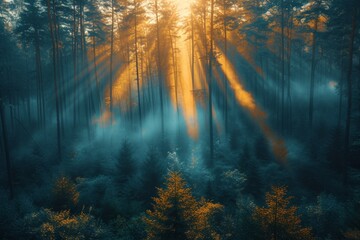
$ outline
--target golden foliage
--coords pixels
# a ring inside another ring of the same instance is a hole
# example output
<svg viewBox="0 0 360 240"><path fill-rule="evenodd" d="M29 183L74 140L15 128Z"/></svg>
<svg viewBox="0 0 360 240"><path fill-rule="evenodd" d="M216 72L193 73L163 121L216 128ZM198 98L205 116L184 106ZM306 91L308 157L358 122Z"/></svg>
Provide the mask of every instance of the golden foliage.
<svg viewBox="0 0 360 240"><path fill-rule="evenodd" d="M79 240L102 239L107 239L111 234L103 224L92 216L90 214L91 208L88 213L83 211L77 214L72 214L70 210L57 211L53 211L49 209L42 209L25 216L24 221L25 231L29 239L50 240Z"/></svg>
<svg viewBox="0 0 360 240"><path fill-rule="evenodd" d="M288 240L297 239L301 240L314 239L311 233L311 228L303 228L301 225L301 220L297 213L298 208L295 206L290 206L290 200L294 197L287 197L287 191L286 187L272 187L272 193L266 193L266 207L256 207L253 215L253 219L259 224L265 239L286 239Z"/></svg>
<svg viewBox="0 0 360 240"><path fill-rule="evenodd" d="M53 188L53 193L55 208L60 209L66 209L71 208L77 205L79 198L79 193L76 188L76 185L70 181L70 179L66 177L61 177L56 180L56 181Z"/></svg>
<svg viewBox="0 0 360 240"><path fill-rule="evenodd" d="M218 239L216 232L211 229L210 219L215 212L222 209L222 205L209 202L203 199L199 202L192 196L190 188L186 187L186 183L178 172L170 172L168 179L167 177L166 187L158 189L158 197L154 198L153 210L147 210L147 216L143 218L147 228L147 239L206 239Z"/></svg>
<svg viewBox="0 0 360 240"><path fill-rule="evenodd" d="M46 221L41 224L40 229L40 235L42 239L51 239L49 240L58 239L75 239L73 240L82 239L86 239L85 235L81 234L82 230L88 226L91 219L90 216L82 212L78 215L71 215L69 210L65 210L60 212L53 212L48 209L44 209L45 213L47 217Z"/></svg>

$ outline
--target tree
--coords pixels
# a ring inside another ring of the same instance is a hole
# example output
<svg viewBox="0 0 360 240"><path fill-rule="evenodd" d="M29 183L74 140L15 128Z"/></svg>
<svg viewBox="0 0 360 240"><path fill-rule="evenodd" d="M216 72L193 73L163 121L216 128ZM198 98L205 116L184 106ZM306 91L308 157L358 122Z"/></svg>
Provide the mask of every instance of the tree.
<svg viewBox="0 0 360 240"><path fill-rule="evenodd" d="M328 1L320 0L311 0L308 5L304 8L303 15L304 19L302 20L306 25L306 31L311 35L310 39L311 55L311 61L310 84L309 105L308 112L309 128L311 129L313 125L314 103L315 83L316 69L319 59L317 56L320 48L319 47L321 40L320 36L321 36L323 22L326 17L326 9L328 6Z"/></svg>
<svg viewBox="0 0 360 240"><path fill-rule="evenodd" d="M245 145L242 153L239 154L239 162L238 167L240 171L246 175L246 181L244 187L244 192L252 194L253 196L257 198L260 196L262 183L261 178L259 171L259 166L261 165L257 159L251 156L249 147L246 143ZM256 153L258 152L257 150Z"/></svg>
<svg viewBox="0 0 360 240"><path fill-rule="evenodd" d="M159 85L160 108L161 112L161 127L162 141L164 141L164 111L163 88L164 82L163 84L162 67L161 50L160 45L161 47L160 36L159 16L158 0L155 0L155 7L156 25L156 39L157 47L156 45L157 51L157 59L156 57L157 65L157 70Z"/></svg>
<svg viewBox="0 0 360 240"><path fill-rule="evenodd" d="M352 119L354 119L354 101L356 94L354 85L355 81L354 72L354 58L355 58L358 46L357 37L359 30L359 24L360 4L358 1L339 1L337 0L332 2L332 7L329 11L329 15L332 16L327 24L331 38L338 41L338 45L340 49L339 58L341 61L340 66L343 79L340 79L339 120L339 125L341 125L342 109L342 102L343 94L345 93L347 97L345 118L344 147L344 154L342 166L343 178L344 184L347 184L348 175L347 170L348 165L351 158L352 132ZM331 43L328 47L330 49L334 48L335 43ZM343 84L344 81L346 85Z"/></svg>
<svg viewBox="0 0 360 240"><path fill-rule="evenodd" d="M53 1L51 4L50 0L47 0L47 12L50 32L52 45L52 64L53 68L54 90L55 95L56 111L56 118L57 140L57 148L58 158L61 162L62 158L61 139L61 137L60 124L61 126L60 113L60 101L59 97L58 80L58 76L57 71L58 73L57 65L58 61L57 60L59 56L58 51L59 45L56 38L56 9Z"/></svg>
<svg viewBox="0 0 360 240"><path fill-rule="evenodd" d="M146 210L147 215L143 218L146 224L147 235L147 239L183 239L213 239L217 235L216 232L211 229L210 219L214 213L221 209L222 205L209 202L202 200L198 202L192 195L190 188L186 187L186 183L179 172L170 172L166 184L165 188L158 189L158 197L154 198L153 210Z"/></svg>
<svg viewBox="0 0 360 240"><path fill-rule="evenodd" d="M147 202L153 197L155 197L156 193L156 188L161 185L165 172L165 168L161 161L160 156L159 158L160 154L154 149L150 149L149 151L146 159L142 165L142 174L141 176L142 188L141 192L142 200Z"/></svg>
<svg viewBox="0 0 360 240"><path fill-rule="evenodd" d="M41 124L45 124L45 100L44 91L43 72L42 67L41 46L43 46L45 41L44 34L47 30L46 26L47 22L46 13L43 9L44 7L41 2L34 0L28 0L24 2L25 7L21 12L19 21L15 30L15 32L19 34L21 40L24 41L24 45L33 45L34 49L34 57L36 77L37 101L37 110L38 120Z"/></svg>
<svg viewBox="0 0 360 240"><path fill-rule="evenodd" d="M282 239L291 240L295 240L314 239L311 233L311 229L306 227L305 228L301 226L301 221L300 217L296 213L299 207L293 206L289 206L290 200L294 197L287 197L287 187L278 187L272 186L272 193L266 193L266 207L256 207L253 214L253 220L260 225L260 229L261 239L269 239L278 240Z"/></svg>
<svg viewBox="0 0 360 240"><path fill-rule="evenodd" d="M236 25L236 19L235 14L232 8L235 5L236 1L232 0L223 0L218 3L220 5L217 18L219 18L214 21L217 22L221 22L220 24L223 37L223 53L225 58L229 57L227 51L228 45L228 32L234 30L234 26ZM225 129L225 132L227 135L228 131L228 87L227 80L225 74L223 74L224 93L223 100L223 109ZM226 65L224 65L224 69L226 69Z"/></svg>
<svg viewBox="0 0 360 240"><path fill-rule="evenodd" d="M0 92L0 118L2 133L2 138L1 136L2 141L0 143L2 147L2 142L4 146L4 147L6 168L7 173L7 177L8 185L9 189L10 199L13 199L13 182L11 169L11 165L8 142L7 129L5 121L4 106L2 105L4 105L1 94Z"/></svg>
<svg viewBox="0 0 360 240"><path fill-rule="evenodd" d="M112 239L110 233L101 222L96 219L89 213L82 212L77 215L72 215L69 210L59 211L61 212L55 212L48 209L41 209L40 211L29 214L24 219L26 233L28 238L35 239L98 239Z"/></svg>
<svg viewBox="0 0 360 240"><path fill-rule="evenodd" d="M119 184L123 184L127 182L132 176L134 176L136 169L135 162L133 158L133 151L130 143L126 140L122 143L122 144L117 162L116 169L116 179Z"/></svg>
<svg viewBox="0 0 360 240"><path fill-rule="evenodd" d="M76 186L69 178L65 177L61 177L56 180L56 181L53 187L53 201L54 209L58 210L62 210L73 209L77 204L79 199L79 195L80 195L76 188Z"/></svg>
<svg viewBox="0 0 360 240"><path fill-rule="evenodd" d="M214 0L211 0L210 7L210 49L208 63L208 87L209 95L208 100L209 122L209 137L210 157L209 166L212 166L213 162L214 152L214 136L213 130L214 132L213 125L213 95L212 91L213 87L213 82L212 78L213 72L213 64L215 59L214 52L214 3L215 5Z"/></svg>

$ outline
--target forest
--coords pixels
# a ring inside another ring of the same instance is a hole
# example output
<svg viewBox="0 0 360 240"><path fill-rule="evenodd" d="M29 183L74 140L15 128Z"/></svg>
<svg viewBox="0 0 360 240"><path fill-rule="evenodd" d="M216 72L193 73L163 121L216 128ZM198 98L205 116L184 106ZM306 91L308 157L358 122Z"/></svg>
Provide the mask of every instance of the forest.
<svg viewBox="0 0 360 240"><path fill-rule="evenodd" d="M261 240L360 240L360 0L0 0L0 240L38 240L145 239L184 240L188 239Z"/></svg>

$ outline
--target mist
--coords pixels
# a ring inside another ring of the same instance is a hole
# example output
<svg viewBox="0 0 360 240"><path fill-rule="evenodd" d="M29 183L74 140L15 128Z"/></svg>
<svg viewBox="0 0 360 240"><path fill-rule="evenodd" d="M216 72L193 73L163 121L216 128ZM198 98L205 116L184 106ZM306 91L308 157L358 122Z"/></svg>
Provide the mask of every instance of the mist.
<svg viewBox="0 0 360 240"><path fill-rule="evenodd" d="M91 0L26 0L19 1L1 1L0 9L0 239L208 239L359 239L360 231L360 163L360 40L359 21L360 5L357 1L325 0L267 0L262 2L247 0L195 0L191 1L163 0L115 0L109 1Z"/></svg>

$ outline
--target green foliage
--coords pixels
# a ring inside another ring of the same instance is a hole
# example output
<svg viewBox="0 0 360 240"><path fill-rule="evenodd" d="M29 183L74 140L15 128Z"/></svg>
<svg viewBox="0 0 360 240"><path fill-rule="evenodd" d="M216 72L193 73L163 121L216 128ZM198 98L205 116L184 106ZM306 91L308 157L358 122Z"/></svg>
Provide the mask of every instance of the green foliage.
<svg viewBox="0 0 360 240"><path fill-rule="evenodd" d="M327 149L326 158L329 164L329 168L339 173L343 171L344 169L344 151L342 141L343 137L342 135L341 128L337 127L333 132L327 145Z"/></svg>
<svg viewBox="0 0 360 240"><path fill-rule="evenodd" d="M133 157L133 152L131 144L126 140L122 143L122 144L117 162L116 169L116 177L115 175L116 180L119 184L123 184L127 182L131 177L133 177L136 171L135 159Z"/></svg>
<svg viewBox="0 0 360 240"><path fill-rule="evenodd" d="M156 150L155 149L151 149L148 153L147 157L143 164L142 163L141 185L142 192L141 193L141 199L147 202L150 202L150 199L155 196L157 192L156 188L162 184L165 172L165 169L160 158L160 156Z"/></svg>
<svg viewBox="0 0 360 240"><path fill-rule="evenodd" d="M246 181L244 187L244 192L252 194L255 197L259 197L261 193L262 184L262 180L259 171L259 163L257 159L252 157L250 153L250 150L248 144L245 144L243 151L239 156L239 161L238 165L240 172L244 173L246 176Z"/></svg>
<svg viewBox="0 0 360 240"><path fill-rule="evenodd" d="M119 216L110 223L114 232L115 236L119 237L121 239L134 240L141 239L145 239L146 235L144 223L141 216L136 216L128 218L119 215Z"/></svg>
<svg viewBox="0 0 360 240"><path fill-rule="evenodd" d="M269 162L272 160L274 160L269 143L265 138L264 136L259 136L256 140L255 147L256 145L256 150L255 154L256 158L264 162Z"/></svg>
<svg viewBox="0 0 360 240"><path fill-rule="evenodd" d="M325 194L320 194L317 198L316 204L307 206L306 211L307 209L307 214L309 218L309 221L313 227L315 233L320 236L332 236L337 238L341 238L342 234L341 232L343 228L344 224L345 216L344 217L345 212L345 208L334 196Z"/></svg>

